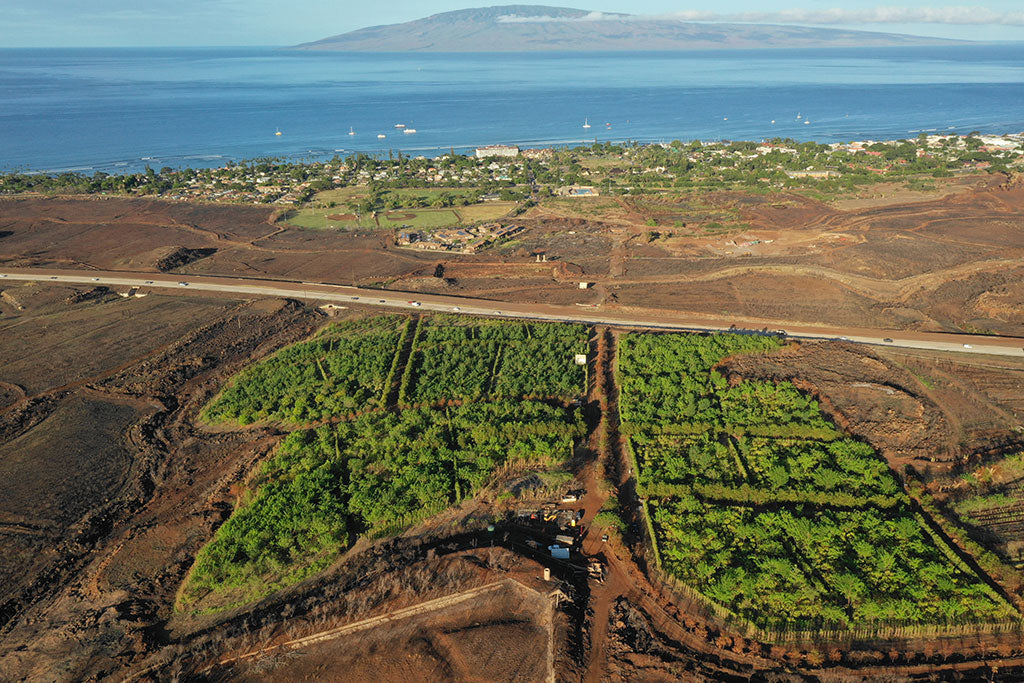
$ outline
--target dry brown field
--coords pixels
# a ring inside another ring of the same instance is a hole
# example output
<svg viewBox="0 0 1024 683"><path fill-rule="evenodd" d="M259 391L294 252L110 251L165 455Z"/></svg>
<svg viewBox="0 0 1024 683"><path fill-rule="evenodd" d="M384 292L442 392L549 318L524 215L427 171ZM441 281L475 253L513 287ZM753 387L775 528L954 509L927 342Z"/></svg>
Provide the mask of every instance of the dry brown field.
<svg viewBox="0 0 1024 683"><path fill-rule="evenodd" d="M394 248L388 231L306 230L275 221L276 213L266 208L184 204L151 200L5 198L0 206L0 264L150 271L169 268L178 272L350 284L528 302L549 301L614 308L649 309L767 319L793 323L870 326L879 328L1024 334L1024 185L1001 184L995 176L942 182L934 192L901 192L882 186L867 189L854 204L825 203L796 194L766 196L719 193L696 198L644 199L601 198L592 217L565 199L533 209L520 222L529 228L514 240L475 255L424 253ZM591 290L578 290L579 281L591 282ZM724 220L725 231L708 227Z"/></svg>

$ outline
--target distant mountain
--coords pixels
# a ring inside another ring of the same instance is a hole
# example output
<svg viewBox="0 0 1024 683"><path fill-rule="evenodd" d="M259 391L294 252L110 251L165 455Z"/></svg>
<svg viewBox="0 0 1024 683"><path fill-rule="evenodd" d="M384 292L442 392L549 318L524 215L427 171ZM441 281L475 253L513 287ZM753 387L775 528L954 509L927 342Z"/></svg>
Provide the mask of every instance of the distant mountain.
<svg viewBox="0 0 1024 683"><path fill-rule="evenodd" d="M467 52L679 50L684 49L897 46L951 44L959 41L895 34L782 25L697 23L613 13L600 13L577 9L528 5L507 5L447 12L405 23L370 27L300 45L297 49L320 50L398 52L408 51Z"/></svg>

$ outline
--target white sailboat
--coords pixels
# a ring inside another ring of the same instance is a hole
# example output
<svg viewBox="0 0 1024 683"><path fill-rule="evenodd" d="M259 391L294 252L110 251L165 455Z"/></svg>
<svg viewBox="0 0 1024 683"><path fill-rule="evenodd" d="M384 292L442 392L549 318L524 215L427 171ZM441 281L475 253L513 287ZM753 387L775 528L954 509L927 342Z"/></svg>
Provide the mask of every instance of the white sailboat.
<svg viewBox="0 0 1024 683"><path fill-rule="evenodd" d="M588 118L585 118L585 123L583 124L583 128L586 129L587 129L591 128Z"/></svg>
<svg viewBox="0 0 1024 683"><path fill-rule="evenodd" d="M356 135L353 127L350 127L350 131L349 131L348 135L352 136Z"/></svg>

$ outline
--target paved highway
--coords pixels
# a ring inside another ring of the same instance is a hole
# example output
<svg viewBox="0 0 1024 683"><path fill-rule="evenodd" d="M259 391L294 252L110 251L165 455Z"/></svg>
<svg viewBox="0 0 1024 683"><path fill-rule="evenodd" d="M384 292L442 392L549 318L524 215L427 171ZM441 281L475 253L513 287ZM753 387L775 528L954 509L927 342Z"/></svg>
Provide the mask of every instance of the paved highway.
<svg viewBox="0 0 1024 683"><path fill-rule="evenodd" d="M180 293L199 291L244 295L248 297L288 297L338 305L357 304L409 311L424 310L518 319L592 323L631 327L687 331L727 331L734 328L784 330L789 337L812 339L833 339L873 345L991 355L1024 357L1024 338L798 325L739 319L696 317L670 312L616 310L609 311L594 307L498 302L481 299L422 294L413 294L326 284L228 277L36 269L1 269L0 287L4 280L14 280L131 288L138 287L144 290L170 289Z"/></svg>

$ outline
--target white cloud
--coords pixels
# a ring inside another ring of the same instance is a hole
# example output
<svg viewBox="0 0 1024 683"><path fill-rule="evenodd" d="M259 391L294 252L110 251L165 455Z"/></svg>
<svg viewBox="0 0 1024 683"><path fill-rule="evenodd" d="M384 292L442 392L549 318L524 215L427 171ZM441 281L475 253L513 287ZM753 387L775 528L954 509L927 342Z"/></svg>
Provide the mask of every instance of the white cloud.
<svg viewBox="0 0 1024 683"><path fill-rule="evenodd" d="M554 17L509 15L498 18L498 22L509 23L554 22L582 22L616 20L637 21L736 22L751 23L834 25L893 24L997 25L1010 26L1024 26L1024 11L1000 12L977 6L915 7L882 6L868 9L793 9L770 12L752 12L722 13L694 10L653 16L633 15L627 16L594 12L578 17Z"/></svg>
<svg viewBox="0 0 1024 683"><path fill-rule="evenodd" d="M640 18L639 16L627 15L606 14L598 11L594 11L582 16L573 17L533 16L503 15L496 20L500 23L515 23L580 22L611 20L627 20Z"/></svg>
<svg viewBox="0 0 1024 683"><path fill-rule="evenodd" d="M727 14L695 11L674 13L665 17L685 21L730 21L764 23L837 24L883 24L888 23L905 24L998 25L1024 26L1024 12L997 12L987 8L959 6L947 7L901 7L892 6L863 9L848 9L836 8L816 10L791 9L774 12L747 12Z"/></svg>

